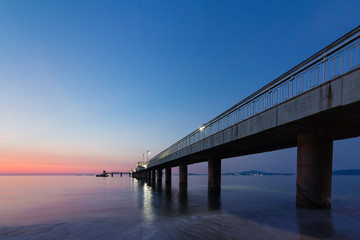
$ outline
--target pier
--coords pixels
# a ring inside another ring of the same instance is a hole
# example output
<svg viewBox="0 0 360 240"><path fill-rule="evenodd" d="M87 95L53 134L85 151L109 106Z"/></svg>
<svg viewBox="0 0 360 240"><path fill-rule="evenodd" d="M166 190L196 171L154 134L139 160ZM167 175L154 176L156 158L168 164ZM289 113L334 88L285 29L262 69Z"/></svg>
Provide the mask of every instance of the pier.
<svg viewBox="0 0 360 240"><path fill-rule="evenodd" d="M121 178L123 174L127 175L126 174L130 177L131 176L131 172L107 172L104 170L103 169L103 173L95 176L100 177L108 177L110 175L112 177L117 174L120 175Z"/></svg>
<svg viewBox="0 0 360 240"><path fill-rule="evenodd" d="M203 162L208 162L208 192L221 192L221 163L223 159L293 147L297 147L297 162L296 203L298 207L320 209L329 209L331 205L331 181L332 173L333 141L360 136L360 26L352 31L331 44L271 82L251 95L175 143L148 161L140 164L132 174L133 177L147 179L161 183L164 169L165 169L165 183L171 183L171 167L179 167L179 183L182 188L187 188L187 173L188 165Z"/></svg>

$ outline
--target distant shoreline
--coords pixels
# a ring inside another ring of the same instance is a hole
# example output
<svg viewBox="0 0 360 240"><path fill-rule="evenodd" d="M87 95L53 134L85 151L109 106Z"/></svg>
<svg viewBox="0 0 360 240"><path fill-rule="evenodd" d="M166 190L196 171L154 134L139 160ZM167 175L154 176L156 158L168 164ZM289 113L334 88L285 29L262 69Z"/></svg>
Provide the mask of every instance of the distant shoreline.
<svg viewBox="0 0 360 240"><path fill-rule="evenodd" d="M249 170L251 171L234 172L224 173L221 175L226 176L293 176L297 174L293 173L278 173L266 172L255 170ZM332 172L332 175L335 176L360 176L360 169L348 169L346 170L336 170ZM198 174L190 173L187 175L208 175L206 174Z"/></svg>
<svg viewBox="0 0 360 240"><path fill-rule="evenodd" d="M249 171L235 172L223 173L220 175L227 176L293 176L297 174L293 173L278 173L266 172L255 170L251 170ZM97 174L93 174L65 173L0 173L0 176L94 176ZM336 170L332 172L333 177L334 176L360 176L360 169L348 169L344 170ZM189 176L192 176L209 175L207 174L188 173ZM179 175L177 174L173 174L174 176Z"/></svg>
<svg viewBox="0 0 360 240"><path fill-rule="evenodd" d="M0 173L0 176L95 176L95 174L81 174L73 173L65 174L67 173L62 174L56 173Z"/></svg>

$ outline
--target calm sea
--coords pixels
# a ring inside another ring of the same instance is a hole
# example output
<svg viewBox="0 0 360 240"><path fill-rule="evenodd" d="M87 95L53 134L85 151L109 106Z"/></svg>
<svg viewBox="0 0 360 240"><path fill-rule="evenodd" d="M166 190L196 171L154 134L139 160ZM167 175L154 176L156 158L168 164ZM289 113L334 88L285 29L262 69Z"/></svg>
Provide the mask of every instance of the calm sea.
<svg viewBox="0 0 360 240"><path fill-rule="evenodd" d="M220 195L207 195L207 176L189 176L189 186L187 192L178 189L178 176L173 176L172 189L136 180L127 176L117 177L97 178L93 176L0 176L0 239L160 239L360 239L360 176L333 176L332 210L328 211L295 209L296 176L222 176L222 190Z"/></svg>

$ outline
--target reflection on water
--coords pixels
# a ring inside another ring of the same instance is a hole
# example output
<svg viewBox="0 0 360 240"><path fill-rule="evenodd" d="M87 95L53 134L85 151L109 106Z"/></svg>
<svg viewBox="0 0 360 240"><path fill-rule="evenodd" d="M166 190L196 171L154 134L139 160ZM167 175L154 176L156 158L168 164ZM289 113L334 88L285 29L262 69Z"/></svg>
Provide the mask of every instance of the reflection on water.
<svg viewBox="0 0 360 240"><path fill-rule="evenodd" d="M360 239L360 194L358 190L360 186L360 178L333 178L333 198L332 211L318 211L295 208L295 177L246 177L223 176L221 193L207 193L207 176L189 176L188 188L179 187L178 176L173 176L172 185L161 184L124 177L102 178L72 176L74 177L0 177L0 187L5 194L0 195L0 239L105 239L104 235L113 239L310 239Z"/></svg>
<svg viewBox="0 0 360 240"><path fill-rule="evenodd" d="M154 219L153 206L153 190L151 187L146 184L145 183L142 187L143 191L143 203L144 215L147 222L152 223Z"/></svg>
<svg viewBox="0 0 360 240"><path fill-rule="evenodd" d="M173 191L171 184L165 184L165 192L163 192L162 187L162 183L158 184L148 180L134 179L133 178L133 182L137 184L139 191L142 191L142 195L137 196L142 199L142 203L141 207L143 208L146 220L150 222L154 221L154 211L153 206L157 205L157 202L163 202L158 199L164 197L165 201L165 209L168 211L174 211L175 208L178 208L178 212L181 214L186 214L188 210L188 190L186 186L181 186L180 184L178 191ZM207 200L208 200L208 210L220 210L221 204L221 197L220 192L209 192ZM176 198L172 198L174 193Z"/></svg>
<svg viewBox="0 0 360 240"><path fill-rule="evenodd" d="M208 195L208 206L209 210L220 210L221 204L221 192L209 192Z"/></svg>
<svg viewBox="0 0 360 240"><path fill-rule="evenodd" d="M310 236L315 238L324 239L329 239L336 235L332 220L332 216L331 211L327 210L315 210L301 209L297 209L296 214L297 212L297 219L299 226L299 231L302 236ZM306 237L301 239L307 239Z"/></svg>

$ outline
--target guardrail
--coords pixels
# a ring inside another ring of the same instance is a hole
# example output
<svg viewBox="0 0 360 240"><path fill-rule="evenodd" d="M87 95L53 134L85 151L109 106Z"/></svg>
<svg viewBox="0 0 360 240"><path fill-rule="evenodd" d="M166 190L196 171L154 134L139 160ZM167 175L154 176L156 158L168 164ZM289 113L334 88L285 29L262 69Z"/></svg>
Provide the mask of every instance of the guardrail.
<svg viewBox="0 0 360 240"><path fill-rule="evenodd" d="M150 162L156 161L162 158L174 153L215 134L265 111L314 88L350 71L360 66L360 39L360 26L359 26L333 43L323 49L265 86L226 111L202 126L152 158Z"/></svg>

